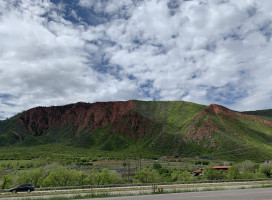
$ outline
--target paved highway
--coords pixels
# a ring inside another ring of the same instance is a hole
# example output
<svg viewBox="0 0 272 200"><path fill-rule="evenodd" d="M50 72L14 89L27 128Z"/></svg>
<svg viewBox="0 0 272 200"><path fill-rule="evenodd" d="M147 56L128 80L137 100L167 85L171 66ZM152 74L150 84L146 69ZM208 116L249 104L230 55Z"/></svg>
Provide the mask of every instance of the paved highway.
<svg viewBox="0 0 272 200"><path fill-rule="evenodd" d="M272 188L263 188L259 189L253 189L231 190L218 191L196 192L180 193L170 194L147 195L140 196L118 197L90 199L91 200L272 200Z"/></svg>

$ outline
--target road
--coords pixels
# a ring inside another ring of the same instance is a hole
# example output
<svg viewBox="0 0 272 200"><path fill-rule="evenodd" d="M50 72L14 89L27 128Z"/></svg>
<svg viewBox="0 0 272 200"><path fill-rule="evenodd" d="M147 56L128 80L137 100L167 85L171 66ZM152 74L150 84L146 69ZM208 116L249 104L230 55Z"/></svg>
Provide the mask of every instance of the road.
<svg viewBox="0 0 272 200"><path fill-rule="evenodd" d="M140 196L118 197L90 199L88 200L154 200L207 200L272 200L272 188L262 188L258 189L253 189L231 190L215 191L197 192L179 193L169 194L147 195Z"/></svg>

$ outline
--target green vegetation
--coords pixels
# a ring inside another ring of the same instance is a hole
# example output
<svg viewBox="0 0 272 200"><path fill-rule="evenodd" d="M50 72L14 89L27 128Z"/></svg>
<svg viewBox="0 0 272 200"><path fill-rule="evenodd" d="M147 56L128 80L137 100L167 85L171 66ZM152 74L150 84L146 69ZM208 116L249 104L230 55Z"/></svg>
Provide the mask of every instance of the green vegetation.
<svg viewBox="0 0 272 200"><path fill-rule="evenodd" d="M256 118L238 114L218 106L216 111L209 107L182 101L162 102L152 102L134 101L136 105L132 110L113 120L106 117L95 123L93 114L87 119L80 115L78 121L91 121L88 125L76 126L68 120L63 124L48 127L44 130L38 126L34 126L38 134L31 132L26 124L18 123L18 119L22 113L12 118L0 122L0 188L9 188L15 185L28 182L34 183L38 187L84 185L97 185L121 183L142 183L184 181L226 179L271 178L272 174L271 164L262 162L272 157L272 129L270 125ZM222 165L224 159L233 163L229 171L217 171L211 168L215 165ZM272 120L271 110L246 113L260 116L264 119ZM206 167L202 176L193 177L191 172L201 167ZM60 113L73 106L68 106L59 108ZM45 117L41 119L45 124L49 118ZM72 112L68 115L77 116L77 112ZM166 157L162 160L158 160L162 156Z"/></svg>
<svg viewBox="0 0 272 200"><path fill-rule="evenodd" d="M272 130L270 126L252 118L221 112L217 114L211 111L207 112L203 112L207 106L181 101L133 101L137 105L133 108L133 112L128 112L117 119L112 123L93 129L95 125L93 121L95 117L92 115L87 119L80 115L79 121L84 120L90 121L87 128L85 125L77 127L70 121L66 122L57 126L50 126L46 131L33 125L35 131L42 134L34 135L29 131L27 126L17 122L17 119L27 112L21 113L14 117L0 122L0 159L16 159L53 158L62 158L67 162L73 162L77 159L78 164L92 165L92 160L96 160L102 157L114 159L122 159L124 155L129 158L134 159L141 156L147 158L156 158L163 155L189 157L203 157L229 160L238 162L246 159L260 162L268 158L272 158ZM262 111L246 112L248 114L253 114L268 118L271 117L271 110ZM61 107L54 107L57 117L67 109L71 109L74 105L68 105ZM82 106L82 109L89 108L91 104L80 104L78 107ZM74 117L78 113L71 111L68 116ZM45 115L41 120L45 123L49 120ZM87 160L81 157L86 157L91 158Z"/></svg>
<svg viewBox="0 0 272 200"><path fill-rule="evenodd" d="M266 110L262 110L252 111L248 111L242 112L242 113L250 115L254 115L262 118L269 121L272 121L272 109L268 109Z"/></svg>
<svg viewBox="0 0 272 200"><path fill-rule="evenodd" d="M96 161L93 166L80 165L80 166L75 163L65 164L51 160L35 159L37 160L17 161L0 161L0 187L3 189L7 189L20 184L29 183L33 183L37 188L42 187L72 186L93 185L123 184L124 183L146 183L191 181L210 180L237 179L271 178L272 173L272 163L263 163L259 164L247 160L239 163L233 164L229 170L216 170L212 168L215 165L221 165L220 161L211 161L208 166L200 164L195 165L194 160L190 160L186 159L174 162L164 161L143 160L141 167L135 168L136 166L137 160L127 160L125 165L121 162L112 164L110 160L105 164L109 167L107 168L100 164L107 161ZM193 176L193 171L200 167L204 167L202 175L197 176ZM114 165L115 170L111 169Z"/></svg>
<svg viewBox="0 0 272 200"><path fill-rule="evenodd" d="M175 134L179 134L178 130L176 129L180 128L193 118L196 114L207 107L207 106L202 105L183 101L135 101L136 103L136 107L134 110L151 119L158 122L165 123L167 133Z"/></svg>

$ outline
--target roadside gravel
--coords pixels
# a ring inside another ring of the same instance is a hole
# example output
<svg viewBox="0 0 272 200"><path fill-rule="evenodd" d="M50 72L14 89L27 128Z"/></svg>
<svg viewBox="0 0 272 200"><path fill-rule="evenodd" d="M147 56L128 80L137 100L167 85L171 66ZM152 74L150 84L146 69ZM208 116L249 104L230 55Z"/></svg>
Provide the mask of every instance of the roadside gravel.
<svg viewBox="0 0 272 200"><path fill-rule="evenodd" d="M83 196L94 194L107 194L114 195L118 196L148 194L150 194L154 192L159 193L162 189L164 193L187 192L205 191L220 190L244 189L249 188L253 188L272 187L272 181L266 180L267 181L237 182L213 183L184 184L164 185L146 186L142 186L106 188L99 188L81 189L61 190L39 191L38 190L31 193L22 193L24 192L14 194L12 193L0 193L0 199L3 200L40 199L47 199L53 197L74 197L78 195Z"/></svg>

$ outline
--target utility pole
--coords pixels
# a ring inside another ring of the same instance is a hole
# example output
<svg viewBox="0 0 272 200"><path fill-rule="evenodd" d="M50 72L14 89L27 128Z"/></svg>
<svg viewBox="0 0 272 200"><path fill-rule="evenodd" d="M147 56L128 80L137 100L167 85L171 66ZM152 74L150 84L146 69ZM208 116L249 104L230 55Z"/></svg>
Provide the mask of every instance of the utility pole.
<svg viewBox="0 0 272 200"><path fill-rule="evenodd" d="M140 153L139 162L140 167L139 165L140 169L141 170L142 170L142 166L141 161L142 157Z"/></svg>
<svg viewBox="0 0 272 200"><path fill-rule="evenodd" d="M130 159L128 162L128 180L130 183Z"/></svg>

